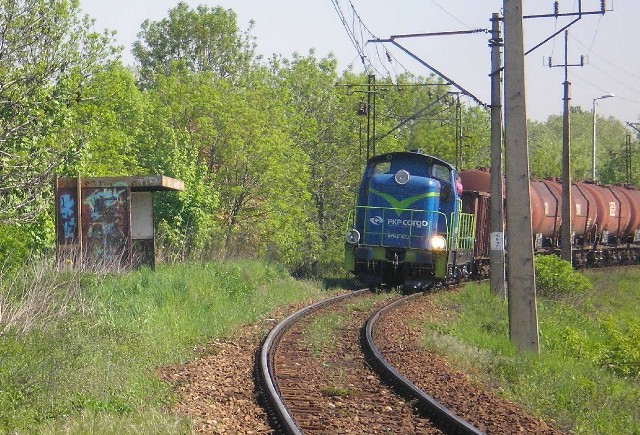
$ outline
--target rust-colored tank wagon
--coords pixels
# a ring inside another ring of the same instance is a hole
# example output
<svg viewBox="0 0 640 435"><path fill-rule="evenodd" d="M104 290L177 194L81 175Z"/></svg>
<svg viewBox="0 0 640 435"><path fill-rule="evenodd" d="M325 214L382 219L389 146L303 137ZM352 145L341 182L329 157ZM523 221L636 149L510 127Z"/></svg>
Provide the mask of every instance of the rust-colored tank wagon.
<svg viewBox="0 0 640 435"><path fill-rule="evenodd" d="M574 249L574 264L578 267L591 265L634 264L640 261L640 188L621 185L603 185L588 181L572 182L571 191L572 241ZM542 180L533 178L530 182L530 189L532 232L533 241L537 252L560 252L560 232L562 221L562 181L556 178ZM490 194L490 173L485 170L466 170L459 173L465 191L484 192ZM476 235L483 237L489 234L489 215L476 221ZM463 196L463 200L470 201L468 207L477 207L475 196ZM475 254L481 256L486 254L480 250ZM475 248L480 248L483 244L477 244Z"/></svg>
<svg viewBox="0 0 640 435"><path fill-rule="evenodd" d="M608 243L610 237L624 237L631 221L629 200L617 187L613 186L600 185L592 183L575 183L590 192L594 199L594 203L597 211L597 215L595 225L598 236L602 238L602 243Z"/></svg>
<svg viewBox="0 0 640 435"><path fill-rule="evenodd" d="M629 226L626 231L627 235L627 242L636 242L640 241L640 189L629 186L620 186L621 192L629 201L630 211L631 216Z"/></svg>
<svg viewBox="0 0 640 435"><path fill-rule="evenodd" d="M530 180L530 187L531 208L532 224L532 231L534 235L540 234L545 238L557 238L560 230L561 216L561 196L556 189L551 185L557 182L549 180Z"/></svg>
<svg viewBox="0 0 640 435"><path fill-rule="evenodd" d="M603 187L608 190L619 205L616 216L613 218L616 231L613 235L621 239L625 238L629 235L632 218L632 212L629 197L625 194L625 190L622 186L609 185Z"/></svg>
<svg viewBox="0 0 640 435"><path fill-rule="evenodd" d="M594 205L594 199L590 192L573 182L571 189L571 195L572 205L571 209L572 231L576 238L588 238L593 232L595 228L596 213L596 209ZM562 211L562 183L554 178L548 185L555 190L559 198L559 207ZM561 224L562 213L560 210L560 222Z"/></svg>
<svg viewBox="0 0 640 435"><path fill-rule="evenodd" d="M484 192L489 193L491 189L490 188L490 173L486 170L465 170L458 173L460 177L463 186L463 190L469 191Z"/></svg>

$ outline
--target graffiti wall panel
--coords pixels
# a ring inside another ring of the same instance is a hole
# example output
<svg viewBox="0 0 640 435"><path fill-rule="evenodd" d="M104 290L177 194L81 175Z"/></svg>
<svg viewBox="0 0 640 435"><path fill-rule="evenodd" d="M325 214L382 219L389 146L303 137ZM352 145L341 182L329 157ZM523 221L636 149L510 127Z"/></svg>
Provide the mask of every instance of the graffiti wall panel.
<svg viewBox="0 0 640 435"><path fill-rule="evenodd" d="M100 188L82 188L81 226L82 230L83 248L87 256L94 261L108 265L117 265L126 266L130 264L131 246L130 212L131 192L129 186L116 186Z"/></svg>
<svg viewBox="0 0 640 435"><path fill-rule="evenodd" d="M58 190L56 209L58 214L57 219L57 223L58 227L56 232L59 244L68 244L75 243L77 239L78 233L77 194L76 189L65 188Z"/></svg>

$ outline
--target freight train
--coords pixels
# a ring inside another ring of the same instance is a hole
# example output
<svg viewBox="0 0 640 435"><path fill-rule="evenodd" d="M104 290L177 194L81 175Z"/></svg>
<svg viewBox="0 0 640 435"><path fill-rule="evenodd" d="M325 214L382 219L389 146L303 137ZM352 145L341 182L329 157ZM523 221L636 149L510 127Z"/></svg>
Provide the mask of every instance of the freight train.
<svg viewBox="0 0 640 435"><path fill-rule="evenodd" d="M359 187L354 211L350 217L345 246L345 265L362 283L372 288L384 286L428 287L434 284L455 282L468 276L485 277L489 274L490 173L482 170L458 171L447 162L419 151L381 154L368 160ZM573 263L575 267L597 267L614 265L637 264L640 260L640 190L627 186L602 185L592 182L575 182L571 188L571 200ZM559 253L562 206L562 183L556 179L536 180L530 182L532 222L532 240L536 253Z"/></svg>
<svg viewBox="0 0 640 435"><path fill-rule="evenodd" d="M456 169L445 161L418 151L388 153L371 158L367 162L358 191L356 204L346 236L345 255L346 268L356 275L360 281L372 288L384 285L426 287L436 282L455 280L468 276L472 272L475 225L473 214L463 212L460 186Z"/></svg>

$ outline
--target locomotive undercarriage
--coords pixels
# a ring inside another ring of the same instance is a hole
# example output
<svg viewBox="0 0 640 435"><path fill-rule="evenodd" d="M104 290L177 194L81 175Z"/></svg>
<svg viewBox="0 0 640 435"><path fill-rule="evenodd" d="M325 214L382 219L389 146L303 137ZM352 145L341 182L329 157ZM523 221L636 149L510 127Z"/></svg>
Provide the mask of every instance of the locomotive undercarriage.
<svg viewBox="0 0 640 435"><path fill-rule="evenodd" d="M456 257L460 260L468 258L470 254L465 251L449 252L446 256L444 268L438 273L436 264L432 257L432 253L424 252L417 257L430 260L426 262L418 262L406 261L407 251L402 249L386 248L384 259L372 259L368 260L356 259L355 264L355 274L362 283L370 288L389 288L402 286L406 290L425 290L434 286L445 284L453 284L473 274L472 264L468 261L456 263ZM413 256L413 252L408 254Z"/></svg>
<svg viewBox="0 0 640 435"><path fill-rule="evenodd" d="M433 265L409 263L396 263L385 260L372 260L370 261L356 261L356 267L355 274L361 282L371 288L390 287L396 287L405 285L408 281L417 282L422 282L431 284L439 279L435 277Z"/></svg>

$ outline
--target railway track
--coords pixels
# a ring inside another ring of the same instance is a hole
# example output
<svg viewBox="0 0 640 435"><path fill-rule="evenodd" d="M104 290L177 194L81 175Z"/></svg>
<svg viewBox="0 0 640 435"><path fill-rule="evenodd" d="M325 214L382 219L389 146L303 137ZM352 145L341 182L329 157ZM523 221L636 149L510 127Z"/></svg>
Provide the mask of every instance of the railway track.
<svg viewBox="0 0 640 435"><path fill-rule="evenodd" d="M285 332L289 330L294 323L306 315L322 307L365 292L365 290L361 290L351 294L346 294L312 304L290 315L277 324L270 332L263 344L260 351L259 364L259 377L261 382L265 389L265 395L267 400L271 406L278 425L286 432L292 434L302 434L301 430L294 419L290 410L287 406L284 399L280 393L277 383L274 365L275 350Z"/></svg>
<svg viewBox="0 0 640 435"><path fill-rule="evenodd" d="M270 333L263 345L260 353L259 370L266 394L281 431L293 434L308 432L321 433L341 432L364 433L388 432L401 433L455 433L476 434L483 433L442 406L391 367L380 353L373 340L373 330L376 320L380 318L387 301L371 302L372 294L360 292L309 306L281 321ZM341 313L349 319L338 330L339 341L333 350L314 355L305 345L305 328L309 327L311 316L336 316ZM393 391L397 388L401 391L414 391L410 397L398 396ZM383 380L372 371L372 366L382 368ZM361 326L367 323L365 335ZM364 348L370 349L365 357ZM335 380L336 371L340 380Z"/></svg>
<svg viewBox="0 0 640 435"><path fill-rule="evenodd" d="M280 426L274 425L274 405L265 404L265 387L256 383L256 376L261 369L265 372L274 371L278 377L272 384L283 403L283 407L299 425L288 432L300 431L309 433L445 433L424 416L424 408L416 401L392 393L399 389L381 381L371 368L374 364L362 354L363 326L373 311L386 304L389 295L374 295L366 292L343 300L331 309L322 307L323 313L300 317L277 341L290 351L266 358L270 367L267 371L259 367L265 337L288 311L282 310L254 325L247 325L231 337L208 344L202 351L202 356L186 364L158 369L161 378L172 383L179 398L172 410L180 415L189 416L197 433L244 433L269 434L287 432ZM448 317L457 315L455 307L443 307L432 302L433 294L415 297L382 313L370 332L380 353L395 369L441 404L489 435L520 433L556 434L561 432L530 416L519 407L496 396L490 390L468 380L466 375L438 356L425 351L422 344L425 322L438 324ZM325 347L321 352L311 351L307 341L308 329L323 318L327 319L338 315L343 317L342 323L324 337Z"/></svg>
<svg viewBox="0 0 640 435"><path fill-rule="evenodd" d="M377 322L394 309L421 294L417 294L398 299L378 309L367 321L365 327L365 340L366 350L374 366L400 390L413 399L417 401L417 406L425 410L427 414L432 416L435 421L448 433L476 435L484 434L480 430L441 404L430 395L415 385L410 379L405 376L386 359L376 344L373 332Z"/></svg>
<svg viewBox="0 0 640 435"><path fill-rule="evenodd" d="M539 434L560 434L565 432L528 413L520 407L498 396L489 390L469 380L467 375L453 368L448 362L437 355L423 349L424 324L435 320L438 324L443 317L455 316L455 306L443 311L432 302L433 294L423 293L399 301L380 312L377 321L371 325L370 335L374 337L378 351L391 367L414 385L418 392L411 392L418 395L427 394L443 407L458 416L463 421L488 434L534 433ZM467 428L459 422L450 421L449 426L454 433L469 433ZM473 352L473 348L465 350L459 345L460 352ZM435 416L444 411L435 410ZM424 404L429 407L434 405Z"/></svg>

